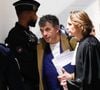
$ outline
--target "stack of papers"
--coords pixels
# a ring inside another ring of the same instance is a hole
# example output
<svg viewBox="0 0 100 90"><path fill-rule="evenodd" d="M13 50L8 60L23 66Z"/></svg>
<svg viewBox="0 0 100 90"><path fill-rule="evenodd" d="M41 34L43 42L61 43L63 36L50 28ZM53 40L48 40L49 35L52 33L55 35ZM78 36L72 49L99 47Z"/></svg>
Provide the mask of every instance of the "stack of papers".
<svg viewBox="0 0 100 90"><path fill-rule="evenodd" d="M68 50L64 52L59 55L52 60L53 63L56 68L56 69L58 73L58 74L62 74L62 68L68 64L71 63L72 64L76 61L72 61L75 59L73 59L74 53L74 51L70 51Z"/></svg>

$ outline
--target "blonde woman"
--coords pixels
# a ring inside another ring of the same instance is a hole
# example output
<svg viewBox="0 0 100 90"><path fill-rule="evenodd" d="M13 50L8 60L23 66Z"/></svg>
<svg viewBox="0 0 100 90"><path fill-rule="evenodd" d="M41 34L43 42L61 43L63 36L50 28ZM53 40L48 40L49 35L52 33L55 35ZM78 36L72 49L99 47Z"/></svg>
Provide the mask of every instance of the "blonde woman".
<svg viewBox="0 0 100 90"><path fill-rule="evenodd" d="M93 24L88 15L85 11L79 10L75 10L77 11L71 11L69 16L68 19L67 27L69 31L71 34L72 35L76 38L79 44L77 50L75 58L76 60L76 67L74 80L68 80L68 79L64 78L65 76L67 77L67 74L65 72L66 75L62 77L62 80L60 76L60 80L61 82L66 81L63 79L65 79L69 81L67 82L70 82L71 88L69 86L69 90L72 90L73 86L77 86L79 87L78 90L99 90L100 88L100 84L99 86L100 80L100 44L96 37L93 35L91 33L94 28ZM74 88L73 90L75 90Z"/></svg>

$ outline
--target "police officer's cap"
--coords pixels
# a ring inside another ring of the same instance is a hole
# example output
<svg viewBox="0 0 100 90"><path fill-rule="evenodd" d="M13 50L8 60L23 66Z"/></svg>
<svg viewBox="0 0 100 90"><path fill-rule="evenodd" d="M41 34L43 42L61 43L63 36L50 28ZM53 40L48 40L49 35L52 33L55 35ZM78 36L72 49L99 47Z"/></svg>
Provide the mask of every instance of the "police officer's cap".
<svg viewBox="0 0 100 90"><path fill-rule="evenodd" d="M40 3L34 0L20 0L12 4L15 6L16 11L21 10L19 11L23 10L21 11L26 10L32 10L37 11L40 5Z"/></svg>

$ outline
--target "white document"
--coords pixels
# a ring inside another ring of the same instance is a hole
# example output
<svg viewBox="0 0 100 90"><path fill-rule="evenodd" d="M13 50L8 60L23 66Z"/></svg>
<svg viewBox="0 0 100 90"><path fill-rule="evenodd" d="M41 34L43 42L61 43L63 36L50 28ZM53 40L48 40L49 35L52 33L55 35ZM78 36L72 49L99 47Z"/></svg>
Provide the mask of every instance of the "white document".
<svg viewBox="0 0 100 90"><path fill-rule="evenodd" d="M68 50L64 52L59 55L52 60L53 63L57 70L58 74L62 74L62 69L61 71L62 67L63 67L68 64L70 63L74 63L73 62L74 51L68 51Z"/></svg>

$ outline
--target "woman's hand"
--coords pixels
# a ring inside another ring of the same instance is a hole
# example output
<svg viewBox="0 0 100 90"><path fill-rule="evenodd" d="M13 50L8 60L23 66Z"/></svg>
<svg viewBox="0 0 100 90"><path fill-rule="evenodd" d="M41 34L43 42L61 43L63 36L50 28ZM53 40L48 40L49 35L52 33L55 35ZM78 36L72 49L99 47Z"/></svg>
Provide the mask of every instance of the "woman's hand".
<svg viewBox="0 0 100 90"><path fill-rule="evenodd" d="M61 85L64 86L68 85L67 84L67 80L72 80L74 76L74 74L69 74L71 73L66 72L64 68L62 68L62 74L58 76L58 80L59 80Z"/></svg>

